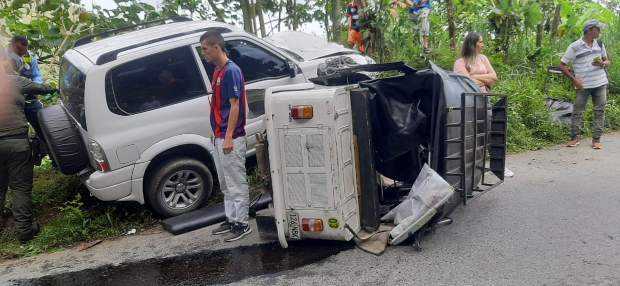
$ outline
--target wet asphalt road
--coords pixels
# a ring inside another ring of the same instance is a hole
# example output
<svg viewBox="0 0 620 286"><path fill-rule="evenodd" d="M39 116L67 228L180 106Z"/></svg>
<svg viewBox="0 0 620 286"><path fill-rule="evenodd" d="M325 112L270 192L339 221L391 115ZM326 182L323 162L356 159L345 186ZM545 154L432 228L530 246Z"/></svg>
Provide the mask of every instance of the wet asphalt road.
<svg viewBox="0 0 620 286"><path fill-rule="evenodd" d="M458 209L452 216L455 222L451 225L437 230L423 241L423 252L417 252L410 246L391 247L381 256L374 256L357 249L343 251L319 262L294 269L250 278L238 281L236 285L620 285L620 132L603 138L605 149L600 151L591 150L586 140L577 148L571 149L560 147L512 156L507 166L516 174L501 186L471 202L467 207Z"/></svg>
<svg viewBox="0 0 620 286"><path fill-rule="evenodd" d="M593 151L585 141L580 147L571 149L559 147L511 156L507 165L516 175L494 190L480 196L452 214L453 224L439 229L424 238L421 253L407 245L391 247L381 256L375 256L354 248L351 243L300 241L285 251L274 242L215 250L196 251L192 254L154 258L47 276L39 279L17 281L16 285L112 285L116 286L165 285L203 285L233 283L237 285L542 285L620 285L620 132L604 138L605 150Z"/></svg>

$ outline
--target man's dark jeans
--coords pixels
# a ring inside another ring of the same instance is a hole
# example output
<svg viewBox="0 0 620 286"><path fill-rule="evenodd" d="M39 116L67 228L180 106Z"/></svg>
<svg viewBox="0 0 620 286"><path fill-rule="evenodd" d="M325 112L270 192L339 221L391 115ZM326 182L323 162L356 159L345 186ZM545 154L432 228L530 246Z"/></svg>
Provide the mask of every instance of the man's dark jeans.
<svg viewBox="0 0 620 286"><path fill-rule="evenodd" d="M583 116L587 103L588 97L592 97L594 116L593 139L598 140L602 135L604 130L605 112L605 108L607 100L607 84L599 87L595 88L577 90L576 98L571 120L571 138L575 139L576 137L581 135L581 130L583 123Z"/></svg>

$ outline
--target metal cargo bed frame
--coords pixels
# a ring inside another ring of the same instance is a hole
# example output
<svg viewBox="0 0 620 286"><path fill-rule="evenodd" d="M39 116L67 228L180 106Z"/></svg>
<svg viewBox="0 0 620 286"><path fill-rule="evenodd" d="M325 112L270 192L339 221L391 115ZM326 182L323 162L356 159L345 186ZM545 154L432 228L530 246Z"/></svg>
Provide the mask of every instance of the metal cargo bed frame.
<svg viewBox="0 0 620 286"><path fill-rule="evenodd" d="M459 167L451 170L445 170L444 177L449 178L457 178L449 180L461 197L463 204L467 204L468 199L475 197L473 192L481 193L492 189L503 182L505 165L507 129L507 99L505 95L489 93L462 93L460 107L448 107L452 111L460 111L460 122L449 122L445 124L446 129L453 128L460 128L460 136L456 138L445 138L446 147L452 144L460 146L460 152L456 154L448 154L443 158L445 161L456 160L460 162ZM489 184L485 179L488 172L493 173L498 180ZM468 120L466 115L472 113L464 112L470 109L474 109L475 118ZM496 97L500 99L490 106L489 97ZM467 157L470 153L474 159L467 164ZM467 143L473 139L473 146L469 147ZM482 152L482 158L478 159L478 152ZM473 105L468 106L467 102L473 101ZM479 129L479 124L484 124L482 130ZM489 163L487 167L487 150ZM487 120L490 111L491 119ZM478 184L478 173L481 178ZM473 128L473 134L469 132ZM469 167L473 164L473 168Z"/></svg>

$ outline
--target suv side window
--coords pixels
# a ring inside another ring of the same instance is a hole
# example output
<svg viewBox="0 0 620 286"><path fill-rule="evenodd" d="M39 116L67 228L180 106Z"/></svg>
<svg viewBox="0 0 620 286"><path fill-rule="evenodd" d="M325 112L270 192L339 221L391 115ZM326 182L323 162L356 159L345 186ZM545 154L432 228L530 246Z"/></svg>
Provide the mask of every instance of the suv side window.
<svg viewBox="0 0 620 286"><path fill-rule="evenodd" d="M261 80L271 78L279 78L289 76L289 67L287 62L262 48L250 42L242 40L230 40L226 42L226 47L229 59L231 60L241 68L246 83L250 83ZM214 66L206 61L202 53L202 49L197 46L197 51L201 56L202 62L209 78L211 82L214 70Z"/></svg>
<svg viewBox="0 0 620 286"><path fill-rule="evenodd" d="M143 112L178 103L206 95L206 90L194 56L190 47L186 46L155 54L120 65L109 72L106 76L106 95L108 106L112 112L121 115L129 115Z"/></svg>
<svg viewBox="0 0 620 286"><path fill-rule="evenodd" d="M247 82L252 82L269 78L278 78L288 76L288 66L287 62L280 58L250 42L242 40L233 40L225 42L230 59L238 65L241 69Z"/></svg>

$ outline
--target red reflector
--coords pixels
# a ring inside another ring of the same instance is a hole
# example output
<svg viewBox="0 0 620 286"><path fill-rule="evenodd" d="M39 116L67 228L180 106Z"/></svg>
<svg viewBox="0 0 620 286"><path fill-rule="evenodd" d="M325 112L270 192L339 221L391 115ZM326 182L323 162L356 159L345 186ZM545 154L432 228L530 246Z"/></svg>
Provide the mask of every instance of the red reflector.
<svg viewBox="0 0 620 286"><path fill-rule="evenodd" d="M302 227L303 231L308 232L322 232L323 230L323 223L321 219L307 218L303 218L302 221Z"/></svg>
<svg viewBox="0 0 620 286"><path fill-rule="evenodd" d="M102 172L106 172L110 170L110 168L109 164L104 162L105 163L98 163L100 171Z"/></svg>
<svg viewBox="0 0 620 286"><path fill-rule="evenodd" d="M290 108L290 114L291 118L296 119L312 119L313 117L313 106L309 105L297 105Z"/></svg>

